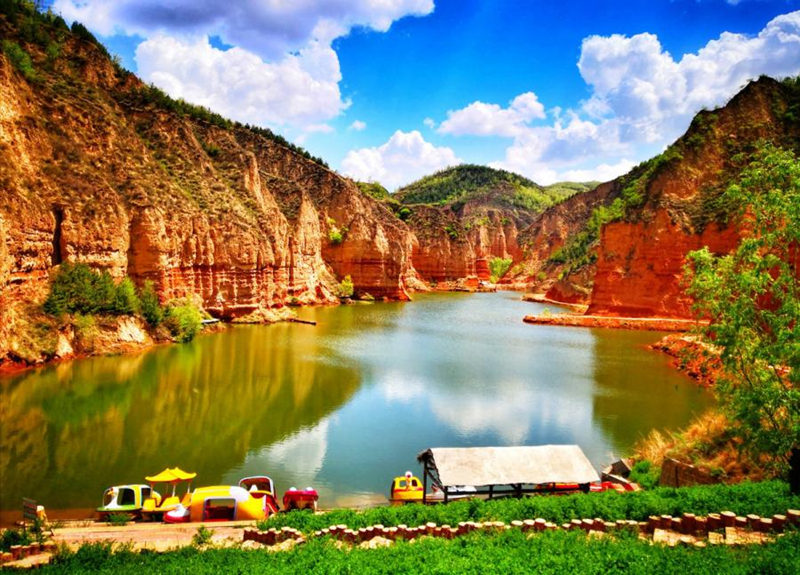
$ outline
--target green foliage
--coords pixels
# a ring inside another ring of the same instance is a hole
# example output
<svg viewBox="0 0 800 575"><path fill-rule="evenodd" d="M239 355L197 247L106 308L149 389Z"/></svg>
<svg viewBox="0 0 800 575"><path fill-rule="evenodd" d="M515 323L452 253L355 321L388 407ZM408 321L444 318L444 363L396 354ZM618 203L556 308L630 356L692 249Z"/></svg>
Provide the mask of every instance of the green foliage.
<svg viewBox="0 0 800 575"><path fill-rule="evenodd" d="M484 166L466 164L443 170L422 178L398 190L393 196L401 202L407 204L433 204L444 205L476 191L495 187L505 182L516 187L528 188L532 190L542 190L540 186L528 179L513 173L502 170L497 170Z"/></svg>
<svg viewBox="0 0 800 575"><path fill-rule="evenodd" d="M361 192L379 201L387 200L391 197L387 189L378 182L355 182Z"/></svg>
<svg viewBox="0 0 800 575"><path fill-rule="evenodd" d="M110 525L117 526L123 526L128 524L131 520L130 516L126 513L110 513L107 517L107 521Z"/></svg>
<svg viewBox="0 0 800 575"><path fill-rule="evenodd" d="M460 231L458 225L454 223L449 223L445 226L444 230L447 234L451 240L455 240L459 239L460 235Z"/></svg>
<svg viewBox="0 0 800 575"><path fill-rule="evenodd" d="M750 232L733 253L718 257L706 248L690 253L685 271L690 284L689 292L696 300L695 311L711 320L705 333L720 349L724 370L716 389L721 407L733 423L735 432L744 440L745 446L755 453L767 453L775 457L774 462L785 470L791 450L800 449L800 304L797 262L800 239L800 162L792 153L763 143L752 163L743 171L740 181L725 192L725 199Z"/></svg>
<svg viewBox="0 0 800 575"><path fill-rule="evenodd" d="M164 310L160 304L159 298L155 291L153 282L147 279L139 293L140 306L142 315L146 322L152 327L158 326L162 321L164 317Z"/></svg>
<svg viewBox="0 0 800 575"><path fill-rule="evenodd" d="M197 547L201 547L206 545L210 543L214 534L214 531L209 529L204 525L200 525L197 529L196 533L192 536L192 544Z"/></svg>
<svg viewBox="0 0 800 575"><path fill-rule="evenodd" d="M595 207L583 229L571 236L563 246L552 253L548 260L549 263L565 265L564 276L596 261L594 250L599 241L601 228L606 224L628 218L632 212L643 204L645 196L645 189L648 183L660 170L681 158L678 149L674 144L662 154L640 164L626 175L622 177L620 182L621 192L609 205Z"/></svg>
<svg viewBox="0 0 800 575"><path fill-rule="evenodd" d="M339 228L335 227L331 227L328 232L328 238L331 244L338 245L342 243L344 239L342 232Z"/></svg>
<svg viewBox="0 0 800 575"><path fill-rule="evenodd" d="M338 294L340 298L349 298L353 296L354 290L354 285L351 276L347 274L340 283L338 287Z"/></svg>
<svg viewBox="0 0 800 575"><path fill-rule="evenodd" d="M8 552L13 545L28 545L32 543L34 539L29 531L25 527L13 528L4 529L0 534L0 552Z"/></svg>
<svg viewBox="0 0 800 575"><path fill-rule="evenodd" d="M650 461L644 460L636 463L631 470L629 479L634 482L637 483L645 489L649 490L657 487L660 475L660 468L654 466Z"/></svg>
<svg viewBox="0 0 800 575"><path fill-rule="evenodd" d="M103 55L110 59L110 56L107 50L96 38L82 23L75 21L70 28L73 35L78 38L84 41L92 44L98 48Z"/></svg>
<svg viewBox="0 0 800 575"><path fill-rule="evenodd" d="M2 40L2 51L13 67L25 77L29 81L34 81L37 77L30 56L18 43L7 40Z"/></svg>
<svg viewBox="0 0 800 575"><path fill-rule="evenodd" d="M489 267L491 275L491 281L495 283L507 273L512 263L512 258L504 258L496 257L489 261Z"/></svg>
<svg viewBox="0 0 800 575"><path fill-rule="evenodd" d="M800 505L800 496L791 496L786 483L778 481L769 482L703 486L684 488L658 488L648 491L621 493L613 492L551 496L533 496L520 499L472 500L432 506L413 504L400 507L379 507L358 511L342 509L320 514L293 512L274 515L259 524L260 529L290 526L305 532L311 532L337 524L344 524L353 529L379 524L390 526L404 524L413 526L431 522L453 525L463 521L501 520L506 522L540 517L559 524L575 519L589 518L646 520L649 515L669 514L677 516L684 512L700 514L730 510L740 514L755 513L766 517Z"/></svg>
<svg viewBox="0 0 800 575"><path fill-rule="evenodd" d="M52 315L71 314L90 314L105 313L115 315L135 313L140 306L132 282L127 278L117 285L107 271L98 273L85 264L79 263L74 264L67 262L62 264L51 283L49 295L44 303L44 311Z"/></svg>
<svg viewBox="0 0 800 575"><path fill-rule="evenodd" d="M216 158L221 152L220 148L212 143L201 142L201 146L208 156L212 158Z"/></svg>
<svg viewBox="0 0 800 575"><path fill-rule="evenodd" d="M186 343L193 339L202 326L202 314L195 306L190 303L180 303L171 305L166 309L163 322L172 335L177 341Z"/></svg>
<svg viewBox="0 0 800 575"><path fill-rule="evenodd" d="M413 574L436 573L471 573L511 575L533 573L624 573L634 575L651 575L655 573L684 573L713 574L722 571L730 575L759 573L794 574L800 557L800 534L790 534L767 544L742 546L715 545L699 549L686 546L673 547L658 545L632 537L593 538L580 531L544 532L531 537L518 530L495 534L473 534L452 540L425 538L409 543L400 542L386 548L370 549L341 549L328 539L312 539L306 544L285 552L267 553L231 548L200 550L190 547L164 553L120 551L112 553L109 545L88 544L74 553L61 556L51 565L42 567L44 572L137 574L144 573L298 573L396 573Z"/></svg>
<svg viewBox="0 0 800 575"><path fill-rule="evenodd" d="M136 292L135 286L133 282L129 277L126 277L116 286L114 304L114 312L117 314L129 314L127 315L137 314L140 310L141 304Z"/></svg>

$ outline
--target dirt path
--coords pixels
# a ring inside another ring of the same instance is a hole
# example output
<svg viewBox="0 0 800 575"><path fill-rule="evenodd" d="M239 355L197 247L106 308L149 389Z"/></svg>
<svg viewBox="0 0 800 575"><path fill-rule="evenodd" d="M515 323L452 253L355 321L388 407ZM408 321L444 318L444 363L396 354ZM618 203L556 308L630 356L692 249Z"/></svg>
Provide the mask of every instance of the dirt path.
<svg viewBox="0 0 800 575"><path fill-rule="evenodd" d="M237 521L178 524L152 523L132 523L122 526L114 526L103 523L90 524L76 523L54 529L53 542L64 543L75 549L83 543L106 541L132 544L134 549L148 549L161 551L176 547L190 545L201 524L213 532L212 543L219 545L242 542L243 528L255 526L254 521Z"/></svg>

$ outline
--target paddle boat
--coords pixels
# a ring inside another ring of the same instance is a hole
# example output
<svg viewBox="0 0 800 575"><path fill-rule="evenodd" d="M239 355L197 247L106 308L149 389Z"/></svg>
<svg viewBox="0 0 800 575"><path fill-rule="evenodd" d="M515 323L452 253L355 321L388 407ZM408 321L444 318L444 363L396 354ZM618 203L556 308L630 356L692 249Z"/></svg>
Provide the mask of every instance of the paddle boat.
<svg viewBox="0 0 800 575"><path fill-rule="evenodd" d="M317 511L317 503L319 496L317 491L311 487L300 490L294 487L290 487L285 493L283 499L283 506L285 511L299 510L308 509L313 511Z"/></svg>
<svg viewBox="0 0 800 575"><path fill-rule="evenodd" d="M395 477L390 488L390 500L394 505L417 502L422 502L423 498L423 487L422 482L409 471L407 471L404 476Z"/></svg>
<svg viewBox="0 0 800 575"><path fill-rule="evenodd" d="M164 522L171 523L247 520L259 520L264 519L272 513L268 498L263 495L255 494L240 486L215 486L200 487L191 492L186 503L181 503L174 509L163 514Z"/></svg>
<svg viewBox="0 0 800 575"><path fill-rule="evenodd" d="M171 495L157 498L152 495L145 499L141 511L143 518L153 520L160 520L164 513L174 510L181 503L188 503L190 495L191 485L191 480L196 477L196 473L192 473L186 472L177 467L173 468L167 468L158 474L151 476L146 476L145 478L153 489L152 493L155 493L155 484L162 483L172 486ZM187 487L182 499L176 494L177 484L182 482L187 482Z"/></svg>
<svg viewBox="0 0 800 575"><path fill-rule="evenodd" d="M263 497L269 510L269 514L277 513L279 509L274 483L270 477L266 476L251 476L243 478L239 482L239 486L245 489L254 497Z"/></svg>
<svg viewBox="0 0 800 575"><path fill-rule="evenodd" d="M100 520L106 520L111 514L127 514L134 519L141 517L141 512L145 501L150 498L160 502L161 498L160 494L154 491L150 485L140 484L131 484L108 487L104 492L103 497L103 505L97 508Z"/></svg>

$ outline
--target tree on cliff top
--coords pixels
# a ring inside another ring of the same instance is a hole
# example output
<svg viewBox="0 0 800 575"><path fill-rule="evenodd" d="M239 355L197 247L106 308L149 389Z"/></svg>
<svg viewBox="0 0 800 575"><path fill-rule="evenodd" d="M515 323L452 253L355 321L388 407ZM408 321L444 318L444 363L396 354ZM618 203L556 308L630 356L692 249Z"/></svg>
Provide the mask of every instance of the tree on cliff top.
<svg viewBox="0 0 800 575"><path fill-rule="evenodd" d="M696 300L695 310L711 320L706 332L721 349L721 357L725 370L718 384L717 393L721 407L729 417L747 449L773 456L777 471L789 470L789 478L793 492L800 492L800 289L797 284L800 267L800 163L793 153L762 144L753 162L743 171L740 181L726 190L725 197L747 233L735 251L725 256L715 256L706 248L690 253L687 274L691 282L689 292Z"/></svg>

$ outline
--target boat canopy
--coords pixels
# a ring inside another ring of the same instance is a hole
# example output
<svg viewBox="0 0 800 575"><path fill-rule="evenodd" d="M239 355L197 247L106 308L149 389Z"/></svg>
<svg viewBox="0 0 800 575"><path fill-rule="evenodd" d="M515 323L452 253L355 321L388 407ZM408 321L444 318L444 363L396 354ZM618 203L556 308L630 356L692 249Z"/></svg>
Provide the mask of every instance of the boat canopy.
<svg viewBox="0 0 800 575"><path fill-rule="evenodd" d="M513 494L517 495L538 490L536 486L555 484L573 484L585 486L588 490L588 484L599 480L598 474L578 445L544 445L539 446L484 447L468 448L430 448L418 454L418 461L424 465L424 480L432 479L433 485L444 491L445 496L456 491L456 486L473 486L487 489L478 489L478 493L486 493L490 495Z"/></svg>
<svg viewBox="0 0 800 575"><path fill-rule="evenodd" d="M191 480L195 478L197 474L184 471L177 467L172 468L167 468L158 474L151 476L146 476L145 478L148 482L155 483L172 483Z"/></svg>

